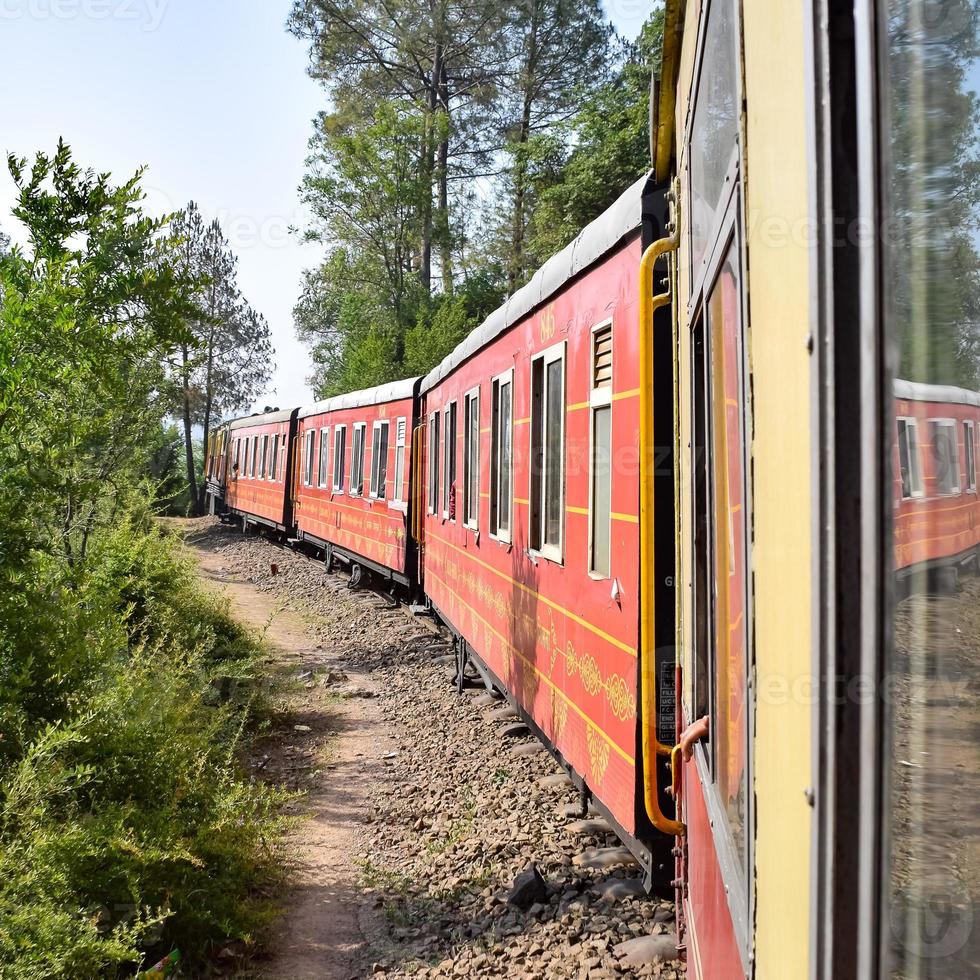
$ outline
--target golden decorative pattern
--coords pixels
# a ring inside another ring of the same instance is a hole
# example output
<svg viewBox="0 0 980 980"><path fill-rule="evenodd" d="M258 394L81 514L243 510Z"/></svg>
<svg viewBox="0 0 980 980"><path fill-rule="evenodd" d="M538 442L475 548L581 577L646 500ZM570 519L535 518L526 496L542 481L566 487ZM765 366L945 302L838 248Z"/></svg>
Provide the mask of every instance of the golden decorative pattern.
<svg viewBox="0 0 980 980"><path fill-rule="evenodd" d="M556 743L561 736L567 721L568 713L568 705L566 701L557 694L554 688L550 688L551 698L552 738Z"/></svg>
<svg viewBox="0 0 980 980"><path fill-rule="evenodd" d="M610 748L608 743L599 737L599 736L590 724L586 729L586 738L592 773L597 784L601 784L608 765Z"/></svg>

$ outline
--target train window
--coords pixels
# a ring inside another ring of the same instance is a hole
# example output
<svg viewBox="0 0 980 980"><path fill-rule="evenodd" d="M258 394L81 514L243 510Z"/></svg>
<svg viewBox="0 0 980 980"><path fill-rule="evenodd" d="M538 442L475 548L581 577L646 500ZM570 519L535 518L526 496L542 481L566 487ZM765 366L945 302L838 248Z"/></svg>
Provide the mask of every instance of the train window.
<svg viewBox="0 0 980 980"><path fill-rule="evenodd" d="M455 507L457 456L457 404L454 400L444 409L443 418L444 429L443 464L444 478L442 500L442 514L443 518L455 521L456 517Z"/></svg>
<svg viewBox="0 0 980 980"><path fill-rule="evenodd" d="M350 488L351 495L363 495L363 482L365 447L365 431L366 427L364 423L354 423L352 430L352 446Z"/></svg>
<svg viewBox="0 0 980 980"><path fill-rule="evenodd" d="M513 423L513 368L492 380L491 397L490 534L503 541L510 542L512 517Z"/></svg>
<svg viewBox="0 0 980 980"><path fill-rule="evenodd" d="M428 509L430 514L437 514L439 506L439 477L441 445L440 440L440 412L435 412L430 415L428 428L429 436L428 461L429 465L429 502Z"/></svg>
<svg viewBox="0 0 980 980"><path fill-rule="evenodd" d="M612 422L612 324L609 322L594 328L592 335L592 370L590 400L591 421L590 486L590 528L589 571L594 578L609 578L611 565L611 450Z"/></svg>
<svg viewBox="0 0 980 980"><path fill-rule="evenodd" d="M373 426L372 439L372 466L370 494L374 499L385 499L387 492L387 475L389 435L389 423L385 421L376 421Z"/></svg>
<svg viewBox="0 0 980 980"><path fill-rule="evenodd" d="M479 524L479 487L480 483L479 458L480 424L480 392L478 387L466 394L464 401L464 487L463 514L464 524L471 529L478 530Z"/></svg>
<svg viewBox="0 0 980 980"><path fill-rule="evenodd" d="M973 980L980 966L980 808L977 689L980 682L980 507L975 498L953 501L948 498L970 485L974 457L958 444L967 434L966 421L980 419L980 353L977 310L980 299L980 187L977 182L980 141L980 15L972 0L893 0L875 7L882 12L874 30L881 44L879 187L868 191L884 209L875 219L884 259L875 276L887 287L881 314L887 346L880 361L897 369L895 381L882 371L880 413L895 415L897 389L937 416L920 428L927 500L909 513L892 507L894 495L884 490L875 519L891 531L879 551L893 560L884 567L885 624L878 678L882 695L867 708L872 730L883 717L883 743L868 746L881 761L881 844L876 854L884 900L868 914L881 924L881 975L900 980ZM854 801L878 800L868 791Z"/></svg>
<svg viewBox="0 0 980 980"><path fill-rule="evenodd" d="M317 470L317 486L325 489L328 485L329 445L329 428L325 427L320 429L319 438L319 448Z"/></svg>
<svg viewBox="0 0 980 980"><path fill-rule="evenodd" d="M312 486L313 481L314 463L315 433L315 429L310 429L306 432L305 443L304 476L303 483L307 486Z"/></svg>
<svg viewBox="0 0 980 980"><path fill-rule="evenodd" d="M269 439L268 435L262 435L259 475L259 478L264 479L266 478L268 470L268 447Z"/></svg>
<svg viewBox="0 0 980 980"><path fill-rule="evenodd" d="M955 495L959 493L959 456L955 421L950 419L930 420L932 444L932 453L937 493L941 495Z"/></svg>
<svg viewBox="0 0 980 980"><path fill-rule="evenodd" d="M977 488L976 475L976 449L974 425L973 421L964 421L963 428L966 488L970 492L975 492Z"/></svg>
<svg viewBox="0 0 980 980"><path fill-rule="evenodd" d="M563 558L564 500L565 496L564 477L564 414L564 343L560 343L533 358L531 368L530 546L534 552L548 559L561 562Z"/></svg>
<svg viewBox="0 0 980 980"><path fill-rule="evenodd" d="M234 441L233 462L233 473L239 469L240 461L240 446L241 440L236 438Z"/></svg>
<svg viewBox="0 0 980 980"><path fill-rule="evenodd" d="M280 438L280 434L275 434L273 437L272 451L270 461L270 472L269 479L276 482L277 477L278 461Z"/></svg>
<svg viewBox="0 0 980 980"><path fill-rule="evenodd" d="M251 444L251 450L249 475L252 479L256 476L258 451L258 435L252 437Z"/></svg>
<svg viewBox="0 0 980 980"><path fill-rule="evenodd" d="M696 279L717 234L717 229L725 211L726 186L730 190L735 182L726 182L736 153L738 126L738 103L735 4L729 0L717 0L710 4L702 49L712 57L703 57L695 103L690 142L690 227L692 279Z"/></svg>
<svg viewBox="0 0 980 980"><path fill-rule="evenodd" d="M393 500L400 503L403 499L403 489L407 428L407 421L405 417L397 419L396 428L395 471L393 493Z"/></svg>
<svg viewBox="0 0 980 980"><path fill-rule="evenodd" d="M898 418L897 425L899 459L902 487L902 495L904 499L922 496L924 492L918 443L917 424L915 418Z"/></svg>
<svg viewBox="0 0 980 980"><path fill-rule="evenodd" d="M333 484L332 491L342 493L344 489L346 446L346 425L337 425L334 430Z"/></svg>

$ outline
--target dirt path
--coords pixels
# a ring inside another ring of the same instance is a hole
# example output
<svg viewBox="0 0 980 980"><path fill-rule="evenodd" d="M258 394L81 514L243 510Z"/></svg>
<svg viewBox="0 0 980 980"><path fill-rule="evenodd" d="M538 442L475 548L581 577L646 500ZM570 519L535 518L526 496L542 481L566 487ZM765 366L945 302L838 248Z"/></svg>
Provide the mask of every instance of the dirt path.
<svg viewBox="0 0 980 980"><path fill-rule="evenodd" d="M294 884L284 901L286 911L274 935L268 960L261 965L261 976L286 980L343 980L363 974L368 950L361 924L363 914L357 884L365 823L378 787L379 760L390 747L390 738L376 700L365 696L340 697L322 684L322 680L346 679L360 691L373 693L370 675L358 673L315 640L304 617L227 569L219 548L208 547L206 536L187 539L206 585L229 597L234 617L264 633L271 650L270 671L281 677L276 695L289 723L271 732L262 744L259 765L270 774L277 769L283 782L307 790L296 809L304 816L289 844L295 865Z"/></svg>

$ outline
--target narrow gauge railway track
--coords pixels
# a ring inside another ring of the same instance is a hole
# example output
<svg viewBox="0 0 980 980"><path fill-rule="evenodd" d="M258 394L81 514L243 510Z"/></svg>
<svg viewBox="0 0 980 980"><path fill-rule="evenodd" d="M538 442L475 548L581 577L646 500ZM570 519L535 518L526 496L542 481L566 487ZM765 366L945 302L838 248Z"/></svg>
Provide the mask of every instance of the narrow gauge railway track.
<svg viewBox="0 0 980 980"><path fill-rule="evenodd" d="M615 839L594 815L579 821L577 793L545 752L522 730L509 705L476 686L461 698L452 684L453 664L446 660L445 630L371 590L347 590L341 575L326 575L321 561L300 549L288 548L264 535L244 536L211 524L198 543L217 552L230 580L245 580L302 611L320 645L354 673L369 673L387 729L378 735L394 737L358 860L366 907L361 919L374 966L386 975L575 977L680 976L684 968L675 963L628 964L625 957L673 950L672 906L640 895L640 871L616 847ZM549 886L547 894L524 911L506 903L514 880L533 861ZM612 867L594 867L582 857L604 848ZM615 952L622 942L653 936L642 948Z"/></svg>

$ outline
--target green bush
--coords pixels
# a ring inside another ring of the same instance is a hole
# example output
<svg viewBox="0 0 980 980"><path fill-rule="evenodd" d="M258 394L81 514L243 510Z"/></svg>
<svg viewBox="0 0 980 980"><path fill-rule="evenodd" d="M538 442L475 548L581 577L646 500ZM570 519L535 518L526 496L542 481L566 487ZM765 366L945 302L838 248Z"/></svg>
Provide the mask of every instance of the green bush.
<svg viewBox="0 0 980 980"><path fill-rule="evenodd" d="M266 895L277 876L278 795L244 777L238 759L253 700L257 643L230 619L223 602L201 591L170 538L139 514L126 517L94 547L85 570L68 587L54 563L38 562L32 582L57 603L55 638L37 635L36 647L49 652L20 673L19 704L7 697L7 718L17 716L18 730L0 766L0 978L125 977L177 946L194 965L214 943L251 939L271 914ZM44 691L59 695L45 704Z"/></svg>

